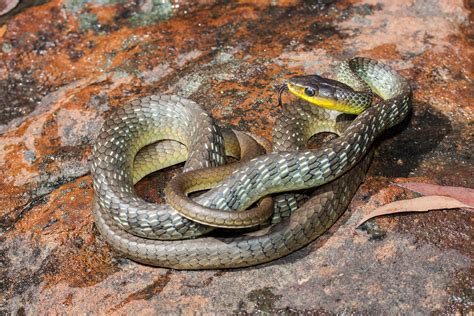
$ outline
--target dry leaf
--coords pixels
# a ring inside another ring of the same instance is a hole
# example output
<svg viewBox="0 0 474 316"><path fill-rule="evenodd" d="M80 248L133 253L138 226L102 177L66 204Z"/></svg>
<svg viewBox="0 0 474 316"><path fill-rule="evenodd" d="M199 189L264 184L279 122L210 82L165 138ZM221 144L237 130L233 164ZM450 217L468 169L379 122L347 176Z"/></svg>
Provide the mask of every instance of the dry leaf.
<svg viewBox="0 0 474 316"><path fill-rule="evenodd" d="M436 210L458 208L474 208L474 207L463 203L453 198L445 196L431 195L433 196L426 196L412 199L396 201L377 208L361 220L356 227L358 227L365 222L370 219L377 216L408 212L424 212L432 210Z"/></svg>
<svg viewBox="0 0 474 316"><path fill-rule="evenodd" d="M437 195L448 196L453 198L463 203L474 207L474 189L466 188L462 187L444 186L437 185L424 183L410 182L405 183L398 183L395 185L405 188L423 195Z"/></svg>
<svg viewBox="0 0 474 316"><path fill-rule="evenodd" d="M2 38L5 33L6 33L7 27L5 24L4 26L0 27L0 39Z"/></svg>

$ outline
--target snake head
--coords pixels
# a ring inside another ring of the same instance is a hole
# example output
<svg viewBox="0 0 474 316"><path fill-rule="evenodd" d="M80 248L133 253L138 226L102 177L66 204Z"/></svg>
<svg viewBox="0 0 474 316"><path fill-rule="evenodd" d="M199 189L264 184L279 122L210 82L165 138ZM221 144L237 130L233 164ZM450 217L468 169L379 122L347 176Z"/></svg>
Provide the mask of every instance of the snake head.
<svg viewBox="0 0 474 316"><path fill-rule="evenodd" d="M292 77L287 84L287 88L292 94L313 104L319 106L329 109L351 114L359 114L360 112L357 104L350 104L354 102L354 96L360 94L347 85L338 81L321 77L317 75L305 75Z"/></svg>

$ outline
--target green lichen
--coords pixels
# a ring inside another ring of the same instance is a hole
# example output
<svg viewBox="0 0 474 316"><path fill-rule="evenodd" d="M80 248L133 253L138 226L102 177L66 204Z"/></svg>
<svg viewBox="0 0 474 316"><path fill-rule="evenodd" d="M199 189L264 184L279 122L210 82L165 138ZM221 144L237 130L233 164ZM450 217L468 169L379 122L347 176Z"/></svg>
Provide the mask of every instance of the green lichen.
<svg viewBox="0 0 474 316"><path fill-rule="evenodd" d="M169 19L173 14L173 7L170 1L162 0L152 0L145 4L140 12L136 12L131 15L130 21L133 27L137 27L149 25L153 24L157 22Z"/></svg>
<svg viewBox="0 0 474 316"><path fill-rule="evenodd" d="M66 11L68 11L77 17L81 10L82 10L88 6L101 6L112 5L120 3L124 3L126 1L120 0L66 0L64 3L64 7Z"/></svg>
<svg viewBox="0 0 474 316"><path fill-rule="evenodd" d="M10 53L12 51L13 47L10 42L5 42L2 46L2 52L6 53Z"/></svg>

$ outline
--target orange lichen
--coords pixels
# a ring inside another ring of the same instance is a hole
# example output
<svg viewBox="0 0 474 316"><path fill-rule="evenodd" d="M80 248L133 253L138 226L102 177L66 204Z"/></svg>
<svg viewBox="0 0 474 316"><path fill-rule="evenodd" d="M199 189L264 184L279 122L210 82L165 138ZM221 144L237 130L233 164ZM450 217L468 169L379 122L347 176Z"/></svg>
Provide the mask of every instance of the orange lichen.
<svg viewBox="0 0 474 316"><path fill-rule="evenodd" d="M399 53L395 44L391 43L389 44L383 44L366 51L361 51L361 55L372 58L377 59L399 60L401 57Z"/></svg>

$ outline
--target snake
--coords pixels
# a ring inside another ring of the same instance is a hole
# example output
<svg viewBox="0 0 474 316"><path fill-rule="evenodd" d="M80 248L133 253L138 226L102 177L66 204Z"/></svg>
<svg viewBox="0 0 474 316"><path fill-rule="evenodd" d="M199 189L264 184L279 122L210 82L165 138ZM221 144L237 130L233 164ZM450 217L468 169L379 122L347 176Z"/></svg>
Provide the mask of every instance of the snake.
<svg viewBox="0 0 474 316"><path fill-rule="evenodd" d="M412 90L407 80L385 63L365 57L355 57L341 63L336 81L315 75L294 76L282 85L278 96L282 109L272 132L273 152L263 154L264 140L255 141L245 133L221 131L210 116L196 102L176 96L155 95L135 100L116 110L105 121L92 150L91 169L94 191L93 213L96 226L107 243L126 257L143 264L178 269L220 269L244 267L265 263L287 255L307 245L329 229L347 208L353 196L364 178L371 160L373 142L382 132L404 120L411 109ZM185 160L184 171L171 180L165 188L167 204L149 203L137 196L133 185L148 173ZM308 139L320 132L334 132L339 136L315 149L307 149ZM236 229L229 237L211 233L217 227ZM284 104L280 101L284 91L289 91L297 100ZM239 162L226 165L227 155L244 158ZM210 189L197 197L190 196L190 191ZM301 198L303 190L314 188L309 198ZM271 212L272 204L278 205L285 212ZM256 214L259 219L252 219L251 214ZM241 227L257 227L251 230Z"/></svg>

